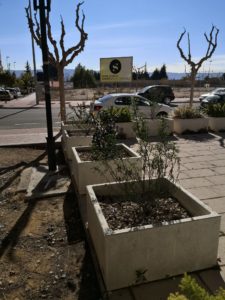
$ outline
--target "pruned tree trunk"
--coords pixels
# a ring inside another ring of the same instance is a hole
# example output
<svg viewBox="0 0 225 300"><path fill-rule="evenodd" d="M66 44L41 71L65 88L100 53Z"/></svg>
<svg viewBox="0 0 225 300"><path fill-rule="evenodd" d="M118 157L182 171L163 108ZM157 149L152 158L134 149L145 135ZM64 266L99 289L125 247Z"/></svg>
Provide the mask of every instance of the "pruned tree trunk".
<svg viewBox="0 0 225 300"><path fill-rule="evenodd" d="M62 121L66 121L66 113L65 98L64 81L64 68L61 66L59 66L58 68L58 72L59 88L60 104L60 111L61 119Z"/></svg>
<svg viewBox="0 0 225 300"><path fill-rule="evenodd" d="M190 97L190 105L192 108L193 103L194 93L195 83L197 72L196 74L195 69L191 70L191 82Z"/></svg>
<svg viewBox="0 0 225 300"><path fill-rule="evenodd" d="M190 74L191 80L190 97L190 101L189 103L191 107L193 104L194 89L195 85L196 76L203 63L204 62L210 58L214 52L217 46L217 39L219 31L216 27L212 25L212 28L208 37L206 33L204 35L208 44L208 47L205 56L201 58L198 62L195 63L192 59L191 54L191 50L189 33L187 34L188 40L188 55L186 56L180 46L181 41L183 37L186 33L186 30L181 34L177 42L177 47L180 53L180 56L188 63L191 68L191 76Z"/></svg>
<svg viewBox="0 0 225 300"><path fill-rule="evenodd" d="M47 34L48 40L51 45L53 49L52 53L48 48L49 62L57 68L58 72L59 83L60 103L60 112L62 121L66 121L66 108L65 103L64 80L64 68L68 65L73 62L73 61L84 49L86 41L88 37L87 33L84 31L84 27L85 15L82 15L82 19L80 22L80 7L84 2L77 3L76 12L75 26L80 34L80 38L79 42L75 45L65 50L64 43L64 38L66 34L63 20L61 17L61 34L59 42L62 54L60 59L58 44L53 38L52 33L51 26L49 18L49 11L47 14L46 20L47 30ZM32 35L37 44L41 49L41 41L40 24L35 13L33 17L30 11L29 5L25 10L29 28Z"/></svg>

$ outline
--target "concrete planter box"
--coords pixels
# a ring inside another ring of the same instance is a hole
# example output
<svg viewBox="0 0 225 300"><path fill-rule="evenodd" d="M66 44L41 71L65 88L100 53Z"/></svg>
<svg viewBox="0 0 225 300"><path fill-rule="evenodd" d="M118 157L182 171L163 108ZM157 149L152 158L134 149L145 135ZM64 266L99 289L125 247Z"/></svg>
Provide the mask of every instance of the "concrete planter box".
<svg viewBox="0 0 225 300"><path fill-rule="evenodd" d="M96 195L103 195L118 194L123 187L124 183L115 183L87 186L87 211L88 229L90 233L102 274L107 290L113 290L136 284L137 282L137 271L147 270L144 274L146 282L165 278L167 277L212 267L217 264L217 255L220 224L220 217L217 213L213 212L205 205L195 197L180 187L164 179L161 184L191 213L192 217L156 226L149 225L145 226L113 231L109 228L106 220L103 214ZM139 182L127 182L133 186Z"/></svg>
<svg viewBox="0 0 225 300"><path fill-rule="evenodd" d="M76 183L79 194L86 194L86 186L88 185L115 181L109 169L112 169L116 170L116 162L113 160L109 160L107 164L111 167L106 170L106 167L102 161L83 161L80 159L79 152L84 151L91 150L91 146L81 146L77 147L72 147L72 159L71 166L72 174ZM123 164L129 166L133 168L137 168L138 171L141 175L142 169L142 159L139 155L124 144L117 144L122 146L128 154L130 156L123 158ZM102 170L103 174L100 172Z"/></svg>
<svg viewBox="0 0 225 300"><path fill-rule="evenodd" d="M145 120L149 136L157 136L159 135L159 131L162 123L162 120L158 119L147 119ZM165 118L166 127L168 135L169 133L170 135L173 131L173 119Z"/></svg>
<svg viewBox="0 0 225 300"><path fill-rule="evenodd" d="M209 129L216 132L223 131L225 131L225 117L208 117L209 121Z"/></svg>
<svg viewBox="0 0 225 300"><path fill-rule="evenodd" d="M187 132L196 132L194 133L201 132L207 132L208 130L208 118L204 118L188 119L182 119L174 118L174 127L173 129L175 133L180 134Z"/></svg>
<svg viewBox="0 0 225 300"><path fill-rule="evenodd" d="M79 129L79 125L77 126L73 124L67 123L69 124L64 124L63 122L62 127L62 144L63 150L67 159L70 160L72 159L72 147L81 146L86 146L91 145L92 141L92 135L87 135L86 133L88 132L84 129ZM69 133L72 132L71 134Z"/></svg>
<svg viewBox="0 0 225 300"><path fill-rule="evenodd" d="M124 122L120 123L116 123L116 128L117 132L121 135L124 135L126 139L127 138L135 138L136 136L136 134L134 128L134 123L132 122Z"/></svg>

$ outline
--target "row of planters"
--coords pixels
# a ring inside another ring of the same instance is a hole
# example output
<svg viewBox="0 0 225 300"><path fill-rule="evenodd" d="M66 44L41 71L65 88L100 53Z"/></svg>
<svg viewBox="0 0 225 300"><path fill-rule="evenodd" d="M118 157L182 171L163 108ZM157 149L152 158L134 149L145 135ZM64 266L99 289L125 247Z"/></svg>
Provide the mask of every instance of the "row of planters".
<svg viewBox="0 0 225 300"><path fill-rule="evenodd" d="M189 193L175 182L179 167L178 150L176 144L170 141L168 136L166 119L160 119L159 143L149 143L148 123L140 117L135 114L133 129L138 142L138 149L137 154L125 145L118 142L118 120L115 116L115 111L101 111L97 117L81 116L86 121L75 124L76 130L89 129L92 133L92 140L87 140L88 145L78 146L71 146L70 152L67 152L66 140L63 136L63 147L70 166L72 176L80 195L85 195L83 200L87 209L85 216L88 228L107 290L114 290L132 285L211 267L216 265L220 224L220 216L211 210L198 199Z"/></svg>
<svg viewBox="0 0 225 300"><path fill-rule="evenodd" d="M217 104L212 104L203 109L194 108L189 106L181 106L174 111L173 121L174 119L174 132L179 134L190 133L204 133L210 130L214 132L225 132L225 105Z"/></svg>

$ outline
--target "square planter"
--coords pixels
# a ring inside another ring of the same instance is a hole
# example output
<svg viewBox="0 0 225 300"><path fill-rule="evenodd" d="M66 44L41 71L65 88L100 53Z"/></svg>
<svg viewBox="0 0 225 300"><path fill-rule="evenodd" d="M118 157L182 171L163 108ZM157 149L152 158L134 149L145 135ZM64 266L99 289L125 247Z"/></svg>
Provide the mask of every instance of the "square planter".
<svg viewBox="0 0 225 300"><path fill-rule="evenodd" d="M116 170L116 162L113 160L109 160L107 164L111 167L106 170L106 167L102 161L83 161L80 159L79 152L84 151L91 150L91 146L83 146L78 147L72 147L72 159L71 166L72 174L76 183L79 194L86 194L86 185L115 181L109 169ZM124 148L128 155L128 157L123 158L123 164L133 168L137 168L140 175L142 171L142 157L124 144L117 144Z"/></svg>
<svg viewBox="0 0 225 300"><path fill-rule="evenodd" d="M159 135L159 131L161 126L162 120L158 119L145 119L146 127L147 125L148 136L157 136ZM166 126L166 130L169 135L172 134L173 130L173 119L165 118L164 121L165 119Z"/></svg>
<svg viewBox="0 0 225 300"><path fill-rule="evenodd" d="M161 279L176 275L212 267L216 265L217 261L217 257L220 223L220 217L217 213L213 212L205 205L195 197L179 186L174 184L164 178L161 182L163 188L169 191L191 215L192 217L170 222L165 222L158 226L149 225L132 228L127 228L113 231L109 227L98 201L97 195L117 195L124 188L124 184L138 185L140 182L114 183L94 185L87 187L87 212L88 228L94 247L102 274L107 290L113 290L137 284L137 271L144 271L145 282Z"/></svg>
<svg viewBox="0 0 225 300"><path fill-rule="evenodd" d="M225 117L208 117L209 121L209 129L216 132L223 131L225 131Z"/></svg>
<svg viewBox="0 0 225 300"><path fill-rule="evenodd" d="M202 118L188 119L184 119L174 118L174 125L173 129L175 133L180 134L187 132L195 132L193 133L202 132L207 132L208 130L208 118Z"/></svg>
<svg viewBox="0 0 225 300"><path fill-rule="evenodd" d="M62 144L63 150L65 155L68 160L71 160L72 156L72 147L79 146L86 146L91 145L92 141L92 135L86 135L86 133L85 129L79 129L79 125L77 126L73 124L69 123L65 124L63 122L62 127ZM71 135L70 133L71 131Z"/></svg>
<svg viewBox="0 0 225 300"><path fill-rule="evenodd" d="M136 136L136 134L134 128L134 123L132 122L123 122L119 123L116 123L116 129L118 133L128 139L131 138L135 138Z"/></svg>

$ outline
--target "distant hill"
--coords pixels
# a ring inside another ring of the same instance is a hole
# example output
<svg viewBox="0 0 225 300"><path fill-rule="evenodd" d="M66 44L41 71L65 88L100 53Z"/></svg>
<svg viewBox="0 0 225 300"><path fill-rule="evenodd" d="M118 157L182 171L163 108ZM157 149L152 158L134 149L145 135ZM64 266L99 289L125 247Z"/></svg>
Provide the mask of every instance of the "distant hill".
<svg viewBox="0 0 225 300"><path fill-rule="evenodd" d="M183 77L187 75L185 73L167 72L168 76L169 79L174 80L179 80L183 78ZM65 80L69 80L72 76L74 72L74 69L65 69L64 72L64 76ZM223 73L220 72L210 73L210 77L221 77ZM209 73L198 73L197 77L200 79L204 79L208 74ZM21 77L19 76L25 71L23 70L16 70L15 72L17 77ZM41 70L38 70L38 72L41 72ZM149 73L150 75L152 74L150 73Z"/></svg>

